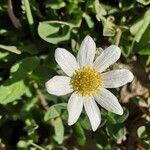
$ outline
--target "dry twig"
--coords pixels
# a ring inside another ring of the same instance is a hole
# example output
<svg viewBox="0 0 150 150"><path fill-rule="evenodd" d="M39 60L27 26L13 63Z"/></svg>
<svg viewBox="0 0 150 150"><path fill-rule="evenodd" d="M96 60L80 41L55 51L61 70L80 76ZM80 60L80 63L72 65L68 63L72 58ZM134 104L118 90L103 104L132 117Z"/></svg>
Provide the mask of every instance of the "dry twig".
<svg viewBox="0 0 150 150"><path fill-rule="evenodd" d="M17 28L20 28L21 26L20 20L16 17L13 11L13 9L12 0L8 0L8 14L11 20L13 25Z"/></svg>

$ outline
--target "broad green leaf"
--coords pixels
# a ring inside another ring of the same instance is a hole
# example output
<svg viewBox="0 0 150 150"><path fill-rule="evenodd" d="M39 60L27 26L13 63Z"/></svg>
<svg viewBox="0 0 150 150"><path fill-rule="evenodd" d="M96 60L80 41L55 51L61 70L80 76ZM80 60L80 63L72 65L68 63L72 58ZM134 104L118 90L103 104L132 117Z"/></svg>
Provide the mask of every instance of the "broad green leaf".
<svg viewBox="0 0 150 150"><path fill-rule="evenodd" d="M17 47L16 46L12 46L2 45L0 43L0 49L3 49L8 51L11 52L18 54L21 54L21 51L17 49Z"/></svg>
<svg viewBox="0 0 150 150"><path fill-rule="evenodd" d="M150 65L150 57L149 55L146 61L146 64L147 66Z"/></svg>
<svg viewBox="0 0 150 150"><path fill-rule="evenodd" d="M23 81L21 81L23 80L19 81L13 83L9 83L8 85L8 83L4 85L0 86L0 104L7 104L21 98L21 96L25 93L26 89L26 87Z"/></svg>
<svg viewBox="0 0 150 150"><path fill-rule="evenodd" d="M105 22L106 20L104 16L105 15L107 14L106 10L104 9L98 0L95 0L95 7L96 15L98 20L101 21Z"/></svg>
<svg viewBox="0 0 150 150"><path fill-rule="evenodd" d="M122 116L121 114L121 116L110 112L106 112L104 113L104 117L108 118L107 119L107 122L113 124L122 123L128 118L129 114L129 113L128 109L124 108L124 112Z"/></svg>
<svg viewBox="0 0 150 150"><path fill-rule="evenodd" d="M0 60L5 59L5 56L6 58L9 54L9 52L0 52Z"/></svg>
<svg viewBox="0 0 150 150"><path fill-rule="evenodd" d="M17 145L16 143L17 148L21 149L25 150L23 149L28 149L29 144L28 141L23 140L19 140L21 141L18 141Z"/></svg>
<svg viewBox="0 0 150 150"><path fill-rule="evenodd" d="M107 15L106 14L105 8L104 10L103 8L99 1L97 0L95 0L95 6L96 16L99 21L102 21L103 27L103 36L114 36L116 31L115 31L113 23L109 20L104 17L103 15Z"/></svg>
<svg viewBox="0 0 150 150"><path fill-rule="evenodd" d="M39 58L37 57L28 57L26 58L25 58L15 64L11 69L11 73L13 73L17 71L19 71L17 70L21 68L26 72L30 72L34 70L37 66L39 63Z"/></svg>
<svg viewBox="0 0 150 150"><path fill-rule="evenodd" d="M148 9L144 15L144 20L142 26L141 25L140 29L135 36L134 40L137 42L139 42L142 37L142 36L148 27L150 23L150 16L149 18L150 14L150 8L149 11Z"/></svg>
<svg viewBox="0 0 150 150"><path fill-rule="evenodd" d="M114 124L116 125L111 124L107 124L106 129L107 132L109 136L117 140L121 139L125 136L126 132L126 130L122 124Z"/></svg>
<svg viewBox="0 0 150 150"><path fill-rule="evenodd" d="M93 28L94 27L94 23L91 18L87 13L84 13L83 16L84 17L87 24L89 28Z"/></svg>
<svg viewBox="0 0 150 150"><path fill-rule="evenodd" d="M147 48L144 49L144 48L138 52L140 55L150 55L150 48L147 47Z"/></svg>
<svg viewBox="0 0 150 150"><path fill-rule="evenodd" d="M141 55L140 58L141 60L139 61L143 62L141 63L147 66L150 65L150 55Z"/></svg>
<svg viewBox="0 0 150 150"><path fill-rule="evenodd" d="M136 34L134 40L132 44L132 48L134 52L139 53L141 55L149 55L150 49L150 16L149 18L150 14L150 10L147 10L144 16L143 23L139 30ZM149 58L146 62L146 65L149 61Z"/></svg>
<svg viewBox="0 0 150 150"><path fill-rule="evenodd" d="M92 130L90 122L88 117L86 116L88 115L81 115L79 119L79 122L84 129L88 130Z"/></svg>
<svg viewBox="0 0 150 150"><path fill-rule="evenodd" d="M149 55L150 53L150 23L148 27L142 36L139 42L136 42L136 40L133 44L133 48L134 52L139 53L141 55Z"/></svg>
<svg viewBox="0 0 150 150"><path fill-rule="evenodd" d="M38 126L33 118L29 118L25 120L26 125L25 130L27 131L28 135L30 135L35 134L35 130L39 127Z"/></svg>
<svg viewBox="0 0 150 150"><path fill-rule="evenodd" d="M47 64L49 65L38 65L38 66L33 72L34 75L32 75L32 78L36 80L38 83L45 84L45 82L49 80L49 79L55 75L55 73L51 66L52 65Z"/></svg>
<svg viewBox="0 0 150 150"><path fill-rule="evenodd" d="M144 5L146 5L150 4L150 0L135 0L138 2Z"/></svg>
<svg viewBox="0 0 150 150"><path fill-rule="evenodd" d="M59 116L60 116L61 112L62 109L66 109L67 103L58 103L60 104L56 104L50 107L48 111L46 113L44 117L44 120L47 121L53 118L55 118Z"/></svg>
<svg viewBox="0 0 150 150"><path fill-rule="evenodd" d="M23 79L27 77L27 74L31 74L36 67L38 66L39 62L39 58L37 57L28 57L18 62L13 66L12 65L11 72L12 78L16 80L21 79Z"/></svg>
<svg viewBox="0 0 150 150"><path fill-rule="evenodd" d="M103 36L114 36L115 35L115 31L114 28L113 28L107 24L102 25L104 26L103 31Z"/></svg>
<svg viewBox="0 0 150 150"><path fill-rule="evenodd" d="M65 7L66 4L65 3L63 0L58 0L54 1L48 1L47 5L46 3L46 8L57 9L55 10Z"/></svg>
<svg viewBox="0 0 150 150"><path fill-rule="evenodd" d="M36 103L37 103L39 99L36 97L33 98L26 102L22 109L23 111L27 111L28 112L33 108L34 108Z"/></svg>
<svg viewBox="0 0 150 150"><path fill-rule="evenodd" d="M106 112L105 111L104 116L106 116L107 122L111 123L112 124L116 124L117 122L117 121L114 116L115 114L110 112Z"/></svg>
<svg viewBox="0 0 150 150"><path fill-rule="evenodd" d="M24 120L25 124L24 130L26 131L29 138L35 141L39 140L38 139L38 137L37 130L39 126L34 119L34 118L31 117L33 116L28 115L28 117L24 116L24 118L22 118ZM23 117L24 114L21 116ZM24 113L23 111L21 112Z"/></svg>
<svg viewBox="0 0 150 150"><path fill-rule="evenodd" d="M139 138L145 140L145 141L149 141L150 143L150 124L146 124L144 125L139 127L137 131L137 134Z"/></svg>
<svg viewBox="0 0 150 150"><path fill-rule="evenodd" d="M143 21L143 17L141 18L137 21L130 27L130 31L132 35L136 35L140 29L141 25L142 26L144 19Z"/></svg>
<svg viewBox="0 0 150 150"><path fill-rule="evenodd" d="M70 39L71 28L70 24L64 22L56 21L51 21L47 22L43 22L39 23L38 29L38 33L41 38L46 41L53 44L57 44L63 41L66 41Z"/></svg>
<svg viewBox="0 0 150 150"><path fill-rule="evenodd" d="M38 45L36 45L32 43L30 44L21 46L17 46L19 50L23 51L21 52L26 52L32 55L35 54L36 54L41 51L39 50Z"/></svg>
<svg viewBox="0 0 150 150"><path fill-rule="evenodd" d="M143 138L145 136L146 128L145 126L142 126L138 128L137 133L138 137Z"/></svg>
<svg viewBox="0 0 150 150"><path fill-rule="evenodd" d="M83 129L81 125L79 125L81 124L77 122L74 126L75 136L76 134L77 143L80 145L84 145L86 141L86 137Z"/></svg>
<svg viewBox="0 0 150 150"><path fill-rule="evenodd" d="M55 130L55 134L54 139L59 143L57 144L62 144L64 137L64 128L62 120L59 116L57 119L56 117L54 129Z"/></svg>
<svg viewBox="0 0 150 150"><path fill-rule="evenodd" d="M127 108L124 107L124 110L123 115L119 116L121 115L115 115L114 117L117 123L122 123L127 120L128 116L129 116L129 112Z"/></svg>
<svg viewBox="0 0 150 150"><path fill-rule="evenodd" d="M101 148L102 149L108 145L108 137L106 133L105 134L104 129L99 130L101 131L97 131L96 136L96 143L99 144L100 144Z"/></svg>

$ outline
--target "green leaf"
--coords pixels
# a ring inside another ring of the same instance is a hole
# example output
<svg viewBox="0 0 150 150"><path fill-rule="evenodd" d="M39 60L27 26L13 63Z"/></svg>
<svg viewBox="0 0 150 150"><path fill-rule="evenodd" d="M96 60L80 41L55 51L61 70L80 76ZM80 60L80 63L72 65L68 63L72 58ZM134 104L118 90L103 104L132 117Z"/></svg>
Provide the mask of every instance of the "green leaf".
<svg viewBox="0 0 150 150"><path fill-rule="evenodd" d="M17 47L16 46L12 46L2 45L0 43L0 49L3 49L8 51L11 52L18 54L21 54L21 51L17 49Z"/></svg>
<svg viewBox="0 0 150 150"><path fill-rule="evenodd" d="M48 111L46 113L44 117L44 120L47 121L53 118L55 118L59 116L60 116L61 112L62 109L66 109L67 103L58 103L60 104L56 104L50 107Z"/></svg>
<svg viewBox="0 0 150 150"><path fill-rule="evenodd" d="M128 116L129 116L129 112L127 108L124 107L124 111L122 115L121 116L119 115L115 115L114 117L117 123L122 123L127 120Z"/></svg>
<svg viewBox="0 0 150 150"><path fill-rule="evenodd" d="M108 144L108 136L107 135L103 130L102 128L100 131L97 131L96 136L96 143L99 144L100 144L102 150L103 148L104 150L104 146L105 148Z"/></svg>
<svg viewBox="0 0 150 150"><path fill-rule="evenodd" d="M94 23L91 18L87 13L83 13L83 17L84 17L87 24L89 28L93 28L94 27Z"/></svg>
<svg viewBox="0 0 150 150"><path fill-rule="evenodd" d="M55 10L62 8L66 6L65 2L62 0L57 0L55 1L49 1L51 2L48 1L47 5L46 3L46 8L57 9Z"/></svg>
<svg viewBox="0 0 150 150"><path fill-rule="evenodd" d="M150 4L150 0L135 0L138 2L144 5L146 5Z"/></svg>
<svg viewBox="0 0 150 150"><path fill-rule="evenodd" d="M19 50L23 51L21 52L26 52L32 55L34 54L38 54L36 53L40 52L38 46L32 43L30 44L21 46L17 46Z"/></svg>
<svg viewBox="0 0 150 150"><path fill-rule="evenodd" d="M146 124L145 126L142 126L138 128L137 133L138 137L145 140L149 140L150 142L150 124Z"/></svg>
<svg viewBox="0 0 150 150"><path fill-rule="evenodd" d="M36 68L39 63L39 58L37 57L28 57L24 59L23 59L15 64L11 69L12 74L13 73L17 71L19 70L17 69L23 68L23 69L27 74L27 72L31 72Z"/></svg>
<svg viewBox="0 0 150 150"><path fill-rule="evenodd" d="M107 121L108 122L112 124L116 124L117 122L114 116L115 114L110 112L105 112L104 115L105 117L106 115Z"/></svg>
<svg viewBox="0 0 150 150"><path fill-rule="evenodd" d="M36 97L33 98L26 102L22 109L23 111L27 111L28 113L33 107L34 109L35 104L37 103L39 99Z"/></svg>
<svg viewBox="0 0 150 150"><path fill-rule="evenodd" d="M125 136L126 132L126 130L122 124L114 124L116 125L111 124L107 124L106 129L107 132L109 136L117 140L121 139Z"/></svg>
<svg viewBox="0 0 150 150"><path fill-rule="evenodd" d="M9 52L0 52L0 60L2 60L6 58L9 54Z"/></svg>
<svg viewBox="0 0 150 150"><path fill-rule="evenodd" d="M25 120L26 125L25 130L27 131L28 135L32 135L35 134L35 130L39 127L38 126L34 120L33 118L29 118Z"/></svg>
<svg viewBox="0 0 150 150"><path fill-rule="evenodd" d="M90 122L88 117L84 115L83 117L81 114L81 118L80 116L79 121L82 127L87 130L92 130Z"/></svg>
<svg viewBox="0 0 150 150"><path fill-rule="evenodd" d="M114 36L116 32L115 32L114 28L113 28L107 24L102 25L104 26L103 32L103 36Z"/></svg>
<svg viewBox="0 0 150 150"><path fill-rule="evenodd" d="M39 58L37 57L28 57L18 62L13 66L12 65L11 72L12 78L16 80L23 79L27 77L27 74L31 74L36 67L38 66L39 62Z"/></svg>
<svg viewBox="0 0 150 150"><path fill-rule="evenodd" d="M29 144L28 141L23 140L19 140L21 141L18 141L17 146L17 148L24 149L28 149Z"/></svg>
<svg viewBox="0 0 150 150"><path fill-rule="evenodd" d="M143 21L144 23L143 17L141 18L134 23L130 28L130 31L132 35L136 35L140 29L141 25L142 27Z"/></svg>
<svg viewBox="0 0 150 150"><path fill-rule="evenodd" d="M144 49L144 48L138 52L140 55L150 55L150 48L147 47L147 48Z"/></svg>
<svg viewBox="0 0 150 150"><path fill-rule="evenodd" d="M148 27L142 36L139 42L136 42L136 40L133 44L133 48L134 52L139 53L141 55L149 55L150 53L150 33L149 35L150 31L150 23Z"/></svg>
<svg viewBox="0 0 150 150"><path fill-rule="evenodd" d="M53 44L57 44L63 41L66 41L70 39L71 27L71 25L65 22L55 21L51 21L47 22L43 22L39 23L38 29L38 33L41 38L46 41Z"/></svg>
<svg viewBox="0 0 150 150"><path fill-rule="evenodd" d="M142 137L146 136L144 135L146 131L146 127L144 126L142 126L138 128L137 133L138 137L142 138Z"/></svg>
<svg viewBox="0 0 150 150"><path fill-rule="evenodd" d="M108 118L107 119L107 122L113 124L122 123L128 118L129 114L128 108L127 110L124 106L124 112L122 116L121 114L121 116L110 112L106 112L104 113L104 117Z"/></svg>
<svg viewBox="0 0 150 150"><path fill-rule="evenodd" d="M150 47L150 16L149 18L150 14L150 10L147 10L144 15L144 17L143 22L138 31L135 35L134 39L132 43L132 47L133 51L140 54L141 55L149 55Z"/></svg>
<svg viewBox="0 0 150 150"><path fill-rule="evenodd" d="M150 66L150 55L141 55L140 57L141 61L143 64L148 66L149 64Z"/></svg>
<svg viewBox="0 0 150 150"><path fill-rule="evenodd" d="M150 16L149 18L150 14L150 8L149 11L148 9L144 15L144 20L142 26L141 25L140 29L135 36L134 40L137 42L139 42L142 37L142 36L148 27L150 23Z"/></svg>
<svg viewBox="0 0 150 150"><path fill-rule="evenodd" d="M102 21L103 27L103 36L114 36L116 32L114 28L114 26L112 22L104 17L105 14L106 16L106 11L105 10L102 6L98 0L95 0L95 6L96 16L99 21Z"/></svg>
<svg viewBox="0 0 150 150"><path fill-rule="evenodd" d="M26 87L23 81L21 81L23 80L19 81L13 83L9 83L8 85L8 83L1 86L0 87L0 104L7 104L14 101L18 99L25 93L26 89Z"/></svg>
<svg viewBox="0 0 150 150"><path fill-rule="evenodd" d="M54 129L55 130L55 134L54 139L59 143L57 144L62 144L64 137L64 128L62 120L59 116L57 119L56 117Z"/></svg>
<svg viewBox="0 0 150 150"><path fill-rule="evenodd" d="M77 143L82 146L83 145L84 145L86 141L86 137L83 129L81 125L79 125L81 124L77 122L74 126L75 136L76 134Z"/></svg>

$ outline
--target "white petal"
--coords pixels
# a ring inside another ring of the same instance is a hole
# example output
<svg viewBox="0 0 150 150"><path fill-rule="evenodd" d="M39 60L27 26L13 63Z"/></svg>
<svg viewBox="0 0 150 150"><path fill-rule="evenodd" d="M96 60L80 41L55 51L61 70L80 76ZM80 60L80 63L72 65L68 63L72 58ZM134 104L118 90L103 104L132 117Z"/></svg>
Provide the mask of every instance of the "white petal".
<svg viewBox="0 0 150 150"><path fill-rule="evenodd" d="M55 59L56 61L64 72L69 76L72 76L75 70L76 70L80 67L79 66L77 62L75 57L68 51L62 48L57 48L55 52Z"/></svg>
<svg viewBox="0 0 150 150"><path fill-rule="evenodd" d="M101 88L99 92L96 96L94 96L95 99L102 107L111 112L121 115L123 114L123 110L116 97L109 91L107 89Z"/></svg>
<svg viewBox="0 0 150 150"><path fill-rule="evenodd" d="M80 65L80 67L87 66L91 66L93 64L94 56L95 58L96 45L92 38L90 36L86 36L84 40L82 41L78 54L77 58L78 62Z"/></svg>
<svg viewBox="0 0 150 150"><path fill-rule="evenodd" d="M84 107L87 114L89 118L93 131L97 131L96 130L98 127L101 121L101 118L100 111L94 99L90 97L89 98L85 98L84 101Z"/></svg>
<svg viewBox="0 0 150 150"><path fill-rule="evenodd" d="M82 111L83 107L83 98L79 96L75 93L73 93L70 98L67 106L69 116L68 121L68 125L73 125L78 119Z"/></svg>
<svg viewBox="0 0 150 150"><path fill-rule="evenodd" d="M118 60L121 54L121 49L118 47L114 45L112 45L110 46L104 50L100 56L96 59L93 65L96 69L98 69L100 73L107 69L107 68Z"/></svg>
<svg viewBox="0 0 150 150"><path fill-rule="evenodd" d="M116 88L128 83L129 82L131 82L132 81L134 77L133 75L129 70L125 69L119 69L111 71L104 73L101 74L101 75L104 80L103 83L103 87L108 88Z"/></svg>
<svg viewBox="0 0 150 150"><path fill-rule="evenodd" d="M70 82L71 77L70 79L70 77L62 76L55 76L52 78L48 81L47 81L45 85L46 85L46 87L47 91L51 94L58 95L58 96L65 95L74 91L73 90L71 87Z"/></svg>

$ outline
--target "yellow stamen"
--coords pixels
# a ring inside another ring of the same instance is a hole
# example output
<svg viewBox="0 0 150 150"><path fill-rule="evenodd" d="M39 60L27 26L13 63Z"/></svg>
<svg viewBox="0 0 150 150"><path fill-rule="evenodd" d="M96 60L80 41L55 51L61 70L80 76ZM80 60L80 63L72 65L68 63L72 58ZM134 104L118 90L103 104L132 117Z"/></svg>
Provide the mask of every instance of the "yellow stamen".
<svg viewBox="0 0 150 150"><path fill-rule="evenodd" d="M83 96L90 96L94 94L96 94L96 93L102 84L103 79L102 78L100 74L99 74L97 70L91 67L84 67L76 71L74 75L73 75L71 80L71 84L74 90L79 94Z"/></svg>

